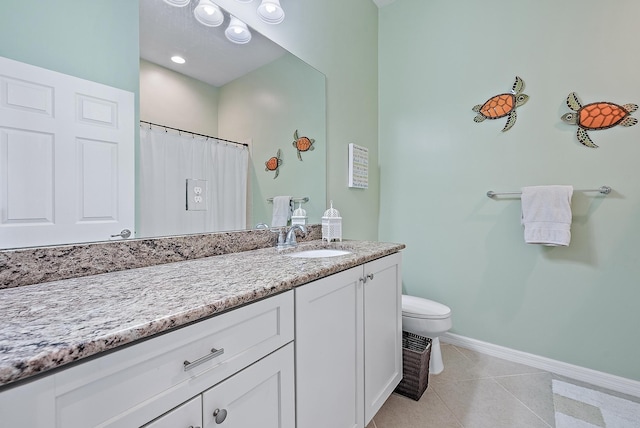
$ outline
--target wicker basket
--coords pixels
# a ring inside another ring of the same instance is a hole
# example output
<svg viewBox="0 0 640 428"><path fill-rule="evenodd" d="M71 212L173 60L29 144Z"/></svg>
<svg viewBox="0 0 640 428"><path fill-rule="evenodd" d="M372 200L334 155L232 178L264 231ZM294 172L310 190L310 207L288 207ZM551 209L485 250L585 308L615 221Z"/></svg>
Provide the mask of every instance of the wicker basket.
<svg viewBox="0 0 640 428"><path fill-rule="evenodd" d="M395 390L395 392L418 401L428 387L429 364L431 347L431 339L418 335L409 332L403 331L402 345L403 349L403 378Z"/></svg>

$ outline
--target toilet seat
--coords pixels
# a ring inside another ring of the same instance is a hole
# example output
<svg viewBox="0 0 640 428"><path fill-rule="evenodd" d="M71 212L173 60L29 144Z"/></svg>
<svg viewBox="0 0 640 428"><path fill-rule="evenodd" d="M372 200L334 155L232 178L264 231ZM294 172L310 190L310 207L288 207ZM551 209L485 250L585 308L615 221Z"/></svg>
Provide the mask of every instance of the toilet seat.
<svg viewBox="0 0 640 428"><path fill-rule="evenodd" d="M451 317L451 309L446 305L426 299L414 296L402 295L402 315L413 318L428 319L445 319Z"/></svg>

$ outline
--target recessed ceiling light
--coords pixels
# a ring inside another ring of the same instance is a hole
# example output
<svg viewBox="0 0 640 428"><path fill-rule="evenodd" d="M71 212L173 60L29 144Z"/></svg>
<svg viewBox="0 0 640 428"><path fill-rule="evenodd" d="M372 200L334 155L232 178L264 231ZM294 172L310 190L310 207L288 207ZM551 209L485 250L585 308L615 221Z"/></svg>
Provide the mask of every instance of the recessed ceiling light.
<svg viewBox="0 0 640 428"><path fill-rule="evenodd" d="M185 59L179 56L172 56L171 59L174 63L180 64L184 64L186 62Z"/></svg>

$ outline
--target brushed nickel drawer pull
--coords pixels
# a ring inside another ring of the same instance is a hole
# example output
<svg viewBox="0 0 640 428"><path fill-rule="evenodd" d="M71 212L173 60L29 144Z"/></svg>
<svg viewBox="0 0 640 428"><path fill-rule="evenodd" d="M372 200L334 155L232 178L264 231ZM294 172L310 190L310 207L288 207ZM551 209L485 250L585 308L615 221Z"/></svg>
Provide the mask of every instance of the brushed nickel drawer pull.
<svg viewBox="0 0 640 428"><path fill-rule="evenodd" d="M210 353L192 362L186 360L183 362L184 366L184 370L187 371L192 368L214 358L223 354L224 352L224 348L216 349L212 348Z"/></svg>

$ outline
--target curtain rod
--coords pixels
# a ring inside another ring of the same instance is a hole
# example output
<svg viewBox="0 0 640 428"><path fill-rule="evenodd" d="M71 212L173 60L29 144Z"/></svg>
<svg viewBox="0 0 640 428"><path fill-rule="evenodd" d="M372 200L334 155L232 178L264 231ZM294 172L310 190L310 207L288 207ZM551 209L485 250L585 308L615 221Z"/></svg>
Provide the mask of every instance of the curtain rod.
<svg viewBox="0 0 640 428"><path fill-rule="evenodd" d="M140 124L147 124L151 126L157 126L163 128L181 132L187 133L195 136L199 136L213 139L230 143L243 146L248 147L248 143L242 143L211 136L194 132L171 127L150 122L146 121L140 120Z"/></svg>

